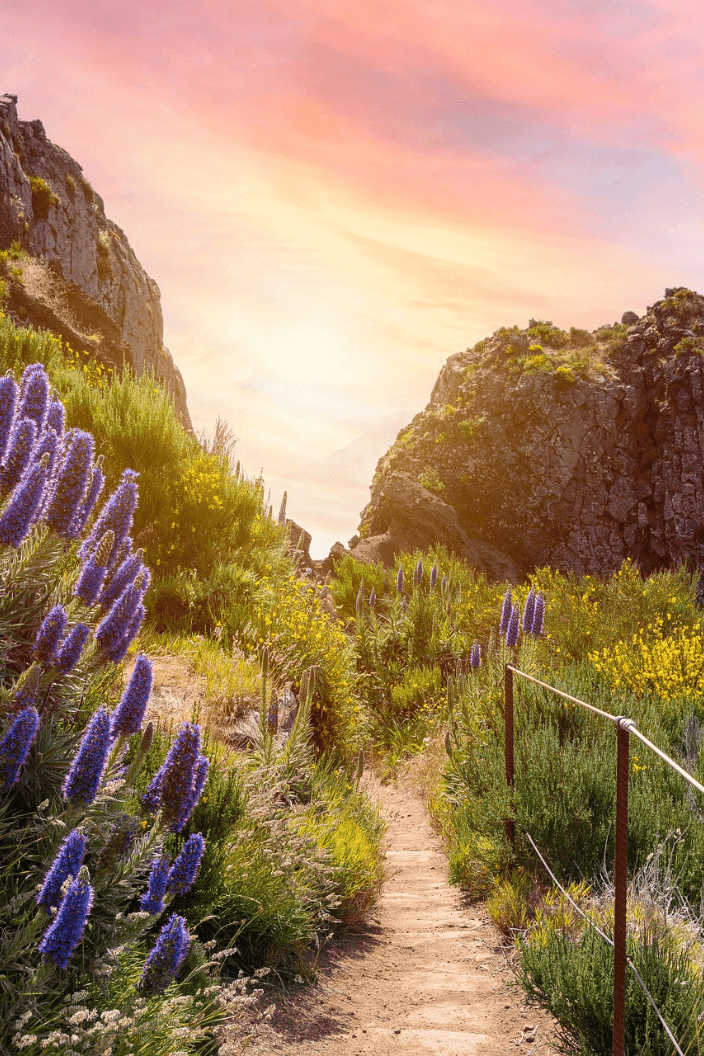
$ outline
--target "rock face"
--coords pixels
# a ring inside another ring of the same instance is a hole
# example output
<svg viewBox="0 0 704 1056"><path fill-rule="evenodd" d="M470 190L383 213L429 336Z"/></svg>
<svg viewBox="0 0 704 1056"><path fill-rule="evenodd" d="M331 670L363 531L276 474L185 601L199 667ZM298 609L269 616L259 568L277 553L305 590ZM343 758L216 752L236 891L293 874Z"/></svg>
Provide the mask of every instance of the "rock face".
<svg viewBox="0 0 704 1056"><path fill-rule="evenodd" d="M98 346L99 355L116 365L128 364L138 374L151 370L172 395L184 425L191 427L183 378L163 343L163 326L159 289L139 263L123 231L105 216L103 201L86 180L79 164L65 151L48 140L41 121L19 121L15 95L0 96L0 250L17 241L46 273L35 286L28 284L24 292L15 286L11 292L9 307L22 320L55 329L64 336L71 335L77 346L85 345L88 335ZM57 326L51 326L50 314L57 316Z"/></svg>
<svg viewBox="0 0 704 1056"><path fill-rule="evenodd" d="M646 572L688 560L704 566L704 297L683 288L671 289L641 318L626 312L624 322L596 330L563 332L548 323L532 320L529 329L503 328L468 351L451 356L442 370L425 411L417 415L378 464L369 504L362 513L361 539L354 551L363 559L374 550L385 561L400 548L426 547L432 536L494 578L516 578L544 565L575 573L610 574L629 556Z"/></svg>

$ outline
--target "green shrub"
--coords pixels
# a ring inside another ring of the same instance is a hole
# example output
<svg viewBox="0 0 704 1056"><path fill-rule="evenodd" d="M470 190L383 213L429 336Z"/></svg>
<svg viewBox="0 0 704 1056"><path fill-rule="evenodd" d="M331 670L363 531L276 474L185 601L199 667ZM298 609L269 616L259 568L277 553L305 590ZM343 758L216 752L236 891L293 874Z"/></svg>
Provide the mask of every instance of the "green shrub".
<svg viewBox="0 0 704 1056"><path fill-rule="evenodd" d="M32 196L32 207L35 218L39 220L46 220L48 217L49 209L60 204L60 198L43 178L32 175L29 179Z"/></svg>

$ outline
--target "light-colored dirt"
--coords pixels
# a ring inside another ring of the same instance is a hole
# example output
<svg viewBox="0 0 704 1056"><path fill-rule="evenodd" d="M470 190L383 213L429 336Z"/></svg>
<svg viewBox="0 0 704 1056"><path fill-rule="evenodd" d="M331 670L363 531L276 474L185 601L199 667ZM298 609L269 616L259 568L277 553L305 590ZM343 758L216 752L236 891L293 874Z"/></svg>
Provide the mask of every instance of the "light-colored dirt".
<svg viewBox="0 0 704 1056"><path fill-rule="evenodd" d="M256 1021L256 1013L223 1031L223 1056L243 1052L255 1056L387 1056L503 1056L514 1051L525 1056L549 1056L556 1052L553 1021L538 1009L528 1008L501 949L499 937L481 906L463 906L459 892L448 883L446 858L428 820L423 803L406 782L387 787L368 780L366 789L379 803L389 826L387 837L387 877L375 915L365 928L328 950L320 960L317 984L262 999L264 1008L273 1001L276 1006L269 1019Z"/></svg>

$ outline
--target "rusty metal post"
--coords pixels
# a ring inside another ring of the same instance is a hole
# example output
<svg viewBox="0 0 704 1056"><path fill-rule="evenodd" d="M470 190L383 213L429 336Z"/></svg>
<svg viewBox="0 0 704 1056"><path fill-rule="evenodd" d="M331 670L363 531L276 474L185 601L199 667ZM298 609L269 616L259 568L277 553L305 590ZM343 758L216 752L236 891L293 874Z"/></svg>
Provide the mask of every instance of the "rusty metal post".
<svg viewBox="0 0 704 1056"><path fill-rule="evenodd" d="M513 671L507 663L504 670L504 709L505 731L505 768L506 782L511 793L514 786L514 692ZM515 826L513 818L506 818L505 823L505 830L512 847L515 843Z"/></svg>
<svg viewBox="0 0 704 1056"><path fill-rule="evenodd" d="M613 1056L624 1056L625 988L626 960L627 871L629 748L629 731L619 718L617 728L617 777L615 860L614 881L615 891L614 900L614 981Z"/></svg>

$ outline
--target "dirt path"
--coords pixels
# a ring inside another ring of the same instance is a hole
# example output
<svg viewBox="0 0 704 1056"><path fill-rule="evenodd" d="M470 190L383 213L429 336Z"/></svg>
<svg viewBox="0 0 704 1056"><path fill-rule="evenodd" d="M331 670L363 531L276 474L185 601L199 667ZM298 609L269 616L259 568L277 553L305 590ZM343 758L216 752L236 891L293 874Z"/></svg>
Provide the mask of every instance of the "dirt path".
<svg viewBox="0 0 704 1056"><path fill-rule="evenodd" d="M326 952L320 963L319 983L279 999L271 1018L245 1030L227 1031L222 1056L243 1052L258 1056L328 1056L430 1056L502 1056L513 1051L524 1056L552 1056L556 1051L551 1019L537 1009L528 1009L500 948L497 933L481 907L463 908L459 893L447 882L447 861L429 823L423 803L405 785L387 786L370 783L367 790L379 803L389 826L387 837L387 877L375 915L363 931Z"/></svg>

